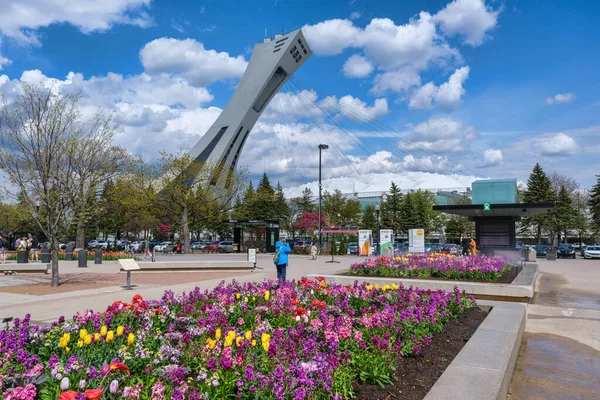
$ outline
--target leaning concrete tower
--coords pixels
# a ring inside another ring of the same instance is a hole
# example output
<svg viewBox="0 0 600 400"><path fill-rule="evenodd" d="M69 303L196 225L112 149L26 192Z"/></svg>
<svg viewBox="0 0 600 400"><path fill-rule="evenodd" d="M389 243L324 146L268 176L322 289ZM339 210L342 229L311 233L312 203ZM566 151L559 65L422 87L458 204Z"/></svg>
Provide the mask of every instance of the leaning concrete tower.
<svg viewBox="0 0 600 400"><path fill-rule="evenodd" d="M205 162L215 165L221 164L226 170L234 171L246 141L254 125L270 101L285 82L312 54L301 30L297 30L287 35L276 35L274 39L265 39L263 43L256 44L246 70L234 93L223 111L206 133L190 151L190 159L200 162Z"/></svg>

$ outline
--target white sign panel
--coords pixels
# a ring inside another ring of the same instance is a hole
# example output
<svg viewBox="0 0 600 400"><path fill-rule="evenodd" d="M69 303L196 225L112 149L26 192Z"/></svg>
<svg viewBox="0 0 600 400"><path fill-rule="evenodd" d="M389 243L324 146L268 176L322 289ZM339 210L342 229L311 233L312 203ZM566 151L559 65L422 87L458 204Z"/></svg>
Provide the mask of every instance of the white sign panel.
<svg viewBox="0 0 600 400"><path fill-rule="evenodd" d="M256 263L256 249L252 248L251 248L249 249L248 250L248 261L254 263Z"/></svg>
<svg viewBox="0 0 600 400"><path fill-rule="evenodd" d="M381 242L379 246L380 252L379 256L380 255L392 256L393 234L393 230L389 229L381 230L380 231L379 235Z"/></svg>
<svg viewBox="0 0 600 400"><path fill-rule="evenodd" d="M425 235L423 229L410 229L408 234L409 240L409 253L423 253L425 250L424 242L425 244Z"/></svg>
<svg viewBox="0 0 600 400"><path fill-rule="evenodd" d="M118 261L121 266L123 270L127 271L136 270L140 270L140 268L136 261L133 259L119 259Z"/></svg>
<svg viewBox="0 0 600 400"><path fill-rule="evenodd" d="M362 256L370 256L371 254L371 247L372 239L371 241L372 231L370 230L359 230L359 238L358 247L359 255Z"/></svg>

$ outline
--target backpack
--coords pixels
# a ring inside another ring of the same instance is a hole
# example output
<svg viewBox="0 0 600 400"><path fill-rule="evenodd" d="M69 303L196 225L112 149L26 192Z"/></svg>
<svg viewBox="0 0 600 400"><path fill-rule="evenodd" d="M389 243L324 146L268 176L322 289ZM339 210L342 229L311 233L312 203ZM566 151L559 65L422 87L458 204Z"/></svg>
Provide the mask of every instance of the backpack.
<svg viewBox="0 0 600 400"><path fill-rule="evenodd" d="M280 246L280 247L277 251L273 258L273 262L277 265L279 261L280 254L282 250L283 246Z"/></svg>

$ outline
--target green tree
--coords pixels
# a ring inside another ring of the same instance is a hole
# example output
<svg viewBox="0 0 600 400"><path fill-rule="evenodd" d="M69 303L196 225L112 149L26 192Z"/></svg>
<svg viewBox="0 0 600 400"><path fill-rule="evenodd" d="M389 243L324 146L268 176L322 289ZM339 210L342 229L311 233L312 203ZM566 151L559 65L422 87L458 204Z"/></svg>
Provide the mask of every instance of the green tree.
<svg viewBox="0 0 600 400"><path fill-rule="evenodd" d="M314 212L316 209L314 202L314 197L313 193L311 189L307 187L305 187L302 192L302 196L297 200L298 209L298 213L301 215L307 212Z"/></svg>
<svg viewBox="0 0 600 400"><path fill-rule="evenodd" d="M382 205L381 216L381 225L386 228L393 229L397 232L401 232L401 222L402 224L401 209L403 200L403 196L399 187L392 181L390 189Z"/></svg>
<svg viewBox="0 0 600 400"><path fill-rule="evenodd" d="M566 242L567 234L567 230L573 227L574 217L576 215L576 211L573 206L573 200L570 194L564 185L560 187L560 188L556 198L555 206L552 213L554 229L558 237L558 242L561 243L561 236L562 234L564 239Z"/></svg>
<svg viewBox="0 0 600 400"><path fill-rule="evenodd" d="M407 193L404 197L400 210L401 220L400 225L399 223L400 228L399 232L404 236L408 237L408 230L412 229L417 227L417 222L415 218L414 208L415 208L413 199L414 197L414 193Z"/></svg>
<svg viewBox="0 0 600 400"><path fill-rule="evenodd" d="M555 198L554 192L552 189L552 183L540 165L537 162L527 181L527 188L523 196L525 202L530 203L544 203L553 202ZM538 244L541 244L542 230L548 227L550 219L549 215L539 215L525 219L524 223L527 225L534 226L537 231L536 235Z"/></svg>
<svg viewBox="0 0 600 400"><path fill-rule="evenodd" d="M375 232L377 224L376 217L376 210L374 205L368 205L363 212L362 217L361 223L360 225L361 229L366 229L371 230Z"/></svg>
<svg viewBox="0 0 600 400"><path fill-rule="evenodd" d="M589 207L591 225L596 234L600 231L600 175L596 175L597 181L593 188L589 193L589 199L587 203Z"/></svg>

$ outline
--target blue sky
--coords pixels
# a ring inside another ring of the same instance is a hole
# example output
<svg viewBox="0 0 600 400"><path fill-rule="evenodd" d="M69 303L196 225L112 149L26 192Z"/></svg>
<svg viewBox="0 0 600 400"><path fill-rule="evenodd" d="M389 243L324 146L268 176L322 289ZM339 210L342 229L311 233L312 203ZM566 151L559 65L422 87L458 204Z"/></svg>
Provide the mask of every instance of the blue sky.
<svg viewBox="0 0 600 400"><path fill-rule="evenodd" d="M21 80L51 85L67 92L81 91L84 117L100 107L114 113L122 128L116 141L152 162L162 149L173 152L191 148L225 106L245 68L254 44L262 41L266 29L271 34L302 28L315 55L295 74L295 84L287 84L255 127L241 161L255 178L264 171L291 187L314 181L317 160L314 148L321 140L333 143L325 158L326 187L348 190L349 184L366 191L385 189L393 179L405 187L450 187L467 185L475 177L514 177L524 181L537 161L547 170L574 176L584 188L591 187L600 171L600 80L596 77L600 64L600 4L588 1L498 1L468 0L440 1L292 0L216 1L115 0L107 4L59 0L15 2L0 0L0 7L6 11L0 23L0 91L9 99ZM281 111L312 102L329 106L336 117L316 120ZM367 116L375 122L360 123L342 111L350 109Z"/></svg>

